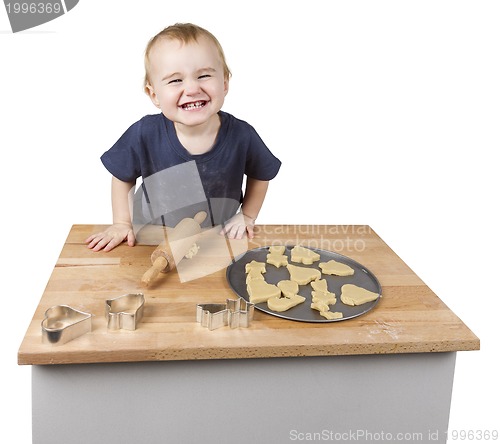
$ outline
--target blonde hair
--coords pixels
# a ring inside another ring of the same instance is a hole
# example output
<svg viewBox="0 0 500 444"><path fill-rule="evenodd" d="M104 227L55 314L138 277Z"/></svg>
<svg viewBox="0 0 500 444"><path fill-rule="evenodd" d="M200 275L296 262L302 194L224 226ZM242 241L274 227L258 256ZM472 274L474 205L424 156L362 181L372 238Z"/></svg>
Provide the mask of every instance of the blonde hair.
<svg viewBox="0 0 500 444"><path fill-rule="evenodd" d="M224 77L227 81L231 77L231 73L227 64L222 47L214 35L202 27L189 23L177 23L168 27L167 27L150 39L146 47L144 59L145 69L145 74L143 86L146 93L148 93L148 86L150 86L149 75L149 58L151 50L157 41L161 39L166 39L177 40L185 44L197 42L200 37L205 37L214 43L220 56L223 67Z"/></svg>

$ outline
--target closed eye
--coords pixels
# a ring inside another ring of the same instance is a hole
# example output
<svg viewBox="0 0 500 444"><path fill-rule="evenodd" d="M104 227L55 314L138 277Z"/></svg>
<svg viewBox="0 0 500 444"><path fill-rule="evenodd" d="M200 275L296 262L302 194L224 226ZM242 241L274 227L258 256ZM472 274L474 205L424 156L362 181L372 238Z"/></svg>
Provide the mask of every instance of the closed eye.
<svg viewBox="0 0 500 444"><path fill-rule="evenodd" d="M168 80L168 84L172 84L179 83L183 80L179 79L174 79L169 81Z"/></svg>
<svg viewBox="0 0 500 444"><path fill-rule="evenodd" d="M200 76L199 75L198 79L209 78L212 76L208 74L205 74Z"/></svg>

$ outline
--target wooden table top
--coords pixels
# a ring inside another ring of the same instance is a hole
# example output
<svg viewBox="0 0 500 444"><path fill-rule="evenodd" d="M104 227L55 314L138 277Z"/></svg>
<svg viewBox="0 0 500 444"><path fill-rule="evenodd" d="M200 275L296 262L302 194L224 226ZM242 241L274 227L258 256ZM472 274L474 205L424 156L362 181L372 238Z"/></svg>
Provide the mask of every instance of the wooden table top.
<svg viewBox="0 0 500 444"><path fill-rule="evenodd" d="M73 225L18 352L18 363L30 365L211 359L254 358L461 351L479 349L479 339L425 284L369 226L303 225L257 225L255 239L231 243L232 250L249 249L280 243L313 247L340 253L361 263L376 276L382 287L382 298L374 309L359 317L339 322L325 323L309 323L286 320L256 310L250 328L232 328L225 326L211 331L196 322L196 305L202 303L225 303L226 298L236 298L227 282L225 268L199 278L182 282L178 271L162 273L152 285L144 289L139 282L151 263L149 257L156 246L139 243L134 248L123 244L109 252L92 252L83 241L88 235L105 227L96 225ZM55 305L66 305L92 314L92 331L64 344L48 344L42 342L41 324L46 310ZM105 301L124 294L142 292L145 297L144 316L135 331L108 330L105 314Z"/></svg>

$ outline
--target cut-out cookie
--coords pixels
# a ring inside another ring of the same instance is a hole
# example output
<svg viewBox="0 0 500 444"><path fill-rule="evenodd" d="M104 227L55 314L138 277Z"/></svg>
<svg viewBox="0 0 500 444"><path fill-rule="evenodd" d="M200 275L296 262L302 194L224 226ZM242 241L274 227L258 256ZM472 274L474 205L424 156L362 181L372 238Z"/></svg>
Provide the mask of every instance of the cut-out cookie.
<svg viewBox="0 0 500 444"><path fill-rule="evenodd" d="M317 253L307 248L300 246L294 246L291 251L291 262L302 263L306 265L310 265L314 262L320 260L320 255Z"/></svg>
<svg viewBox="0 0 500 444"><path fill-rule="evenodd" d="M267 304L269 309L277 312L281 312L289 310L289 309L298 305L304 302L306 298L299 295L295 294L290 297L285 296L281 297L273 297L267 300Z"/></svg>
<svg viewBox="0 0 500 444"><path fill-rule="evenodd" d="M339 312L324 311L319 314L329 320L338 319L344 318L343 317L343 313Z"/></svg>
<svg viewBox="0 0 500 444"><path fill-rule="evenodd" d="M251 269L247 274L246 281L247 285L250 280L252 280L256 279L260 280L264 280L264 276L263 276L262 272L257 269Z"/></svg>
<svg viewBox="0 0 500 444"><path fill-rule="evenodd" d="M311 283L312 288L316 291L321 292L327 292L328 290L327 285L327 281L324 279L319 279L312 282Z"/></svg>
<svg viewBox="0 0 500 444"><path fill-rule="evenodd" d="M320 302L312 302L310 306L311 308L320 312L330 311L329 305L323 302L319 301Z"/></svg>
<svg viewBox="0 0 500 444"><path fill-rule="evenodd" d="M266 273L266 267L265 263L252 260L251 262L245 265L245 271L247 275L246 280L247 285L249 281L252 280L256 279L260 280L264 280L263 273Z"/></svg>
<svg viewBox="0 0 500 444"><path fill-rule="evenodd" d="M277 283L278 288L279 288L285 297L291 297L295 295L299 292L299 287L297 282L290 280L282 280Z"/></svg>
<svg viewBox="0 0 500 444"><path fill-rule="evenodd" d="M321 301L312 301L310 308L319 311L319 314L329 320L335 319L339 319L343 317L343 313L339 312L331 312L330 309L329 305Z"/></svg>
<svg viewBox="0 0 500 444"><path fill-rule="evenodd" d="M365 303L370 302L376 300L379 296L379 294L365 289L352 284L344 284L341 289L341 300L344 304L352 306L361 305Z"/></svg>
<svg viewBox="0 0 500 444"><path fill-rule="evenodd" d="M287 256L283 254L285 250L286 246L270 246L268 250L269 252L266 258L266 262L279 268L282 266L288 265L288 260Z"/></svg>
<svg viewBox="0 0 500 444"><path fill-rule="evenodd" d="M333 259L327 262L322 262L318 264L321 269L323 274L331 275L344 276L349 276L354 274L354 269L343 263L335 261Z"/></svg>
<svg viewBox="0 0 500 444"><path fill-rule="evenodd" d="M250 302L254 303L258 303L265 302L269 299L273 297L279 297L281 294L281 290L275 285L269 284L263 280L254 279L247 282L247 291L249 295Z"/></svg>
<svg viewBox="0 0 500 444"><path fill-rule="evenodd" d="M280 255L268 254L266 260L269 264L273 265L278 268L288 265L288 260L287 256L283 255Z"/></svg>
<svg viewBox="0 0 500 444"><path fill-rule="evenodd" d="M274 311L281 312L289 310L291 308L304 302L306 298L297 294L299 290L299 286L296 282L289 280L282 280L277 283L277 287L281 290L283 296L279 297L274 297L267 300L268 308Z"/></svg>
<svg viewBox="0 0 500 444"><path fill-rule="evenodd" d="M311 293L313 302L320 301L324 302L330 305L336 304L336 295L328 291L327 285L327 281L324 279L319 279L310 283L313 289Z"/></svg>
<svg viewBox="0 0 500 444"><path fill-rule="evenodd" d="M312 302L320 302L324 303L328 305L334 305L337 301L336 296L335 294L330 292L313 291L311 292L312 298Z"/></svg>
<svg viewBox="0 0 500 444"><path fill-rule="evenodd" d="M255 272L266 273L266 265L264 262L260 262L253 260L252 261L246 264L245 267L245 271L247 274L251 272L252 272L253 269Z"/></svg>
<svg viewBox="0 0 500 444"><path fill-rule="evenodd" d="M280 255L284 254L286 247L287 246L281 245L273 245L275 246L271 246L268 248L269 254L276 254Z"/></svg>
<svg viewBox="0 0 500 444"><path fill-rule="evenodd" d="M312 297L312 302L323 302L329 305L334 305L336 302L336 295L328 291L327 285L327 281L324 279L320 279L318 280L310 282L313 289L311 293Z"/></svg>
<svg viewBox="0 0 500 444"><path fill-rule="evenodd" d="M290 274L290 279L296 282L300 285L305 285L311 282L311 281L319 279L321 276L321 272L314 268L309 268L297 266L289 264L287 268Z"/></svg>

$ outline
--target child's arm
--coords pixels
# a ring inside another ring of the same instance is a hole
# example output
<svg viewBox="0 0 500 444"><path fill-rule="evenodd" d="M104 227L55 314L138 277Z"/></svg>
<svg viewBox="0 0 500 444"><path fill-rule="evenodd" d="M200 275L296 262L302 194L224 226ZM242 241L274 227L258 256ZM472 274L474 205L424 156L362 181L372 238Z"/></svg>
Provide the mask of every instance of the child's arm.
<svg viewBox="0 0 500 444"><path fill-rule="evenodd" d="M225 224L224 231L229 238L241 239L246 231L249 238L253 238L254 234L253 230L255 222L264 201L267 191L269 182L251 178L247 178L246 187L241 212L237 214Z"/></svg>
<svg viewBox="0 0 500 444"><path fill-rule="evenodd" d="M136 184L132 182L124 182L114 177L112 179L112 202L113 224L104 231L89 236L85 241L90 249L97 251L101 250L106 251L110 251L126 239L129 246L135 245L135 238L131 221L132 205L131 197L132 195L131 191Z"/></svg>

